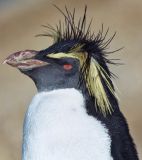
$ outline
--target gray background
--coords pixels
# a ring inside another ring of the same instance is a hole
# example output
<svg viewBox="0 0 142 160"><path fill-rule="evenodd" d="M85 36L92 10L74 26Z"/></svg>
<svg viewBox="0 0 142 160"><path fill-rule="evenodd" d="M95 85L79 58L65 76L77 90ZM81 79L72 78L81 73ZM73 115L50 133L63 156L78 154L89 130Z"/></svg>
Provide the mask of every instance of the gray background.
<svg viewBox="0 0 142 160"><path fill-rule="evenodd" d="M121 109L127 118L131 133L135 141L140 157L142 158L142 127L141 123L142 117L142 108L141 104L142 100L142 75L141 71L142 63L142 53L141 55L142 45L141 41L142 33L142 0L91 0L55 0L51 1L45 0L4 0L0 2L0 62L2 62L9 54L19 50L32 49L38 50L46 48L51 44L51 40L45 37L35 38L34 35L41 33L45 30L41 26L41 24L49 23L53 25L57 23L58 20L62 18L61 14L53 7L51 3L58 5L62 9L64 9L65 3L70 9L77 8L77 17L82 14L84 4L88 4L88 16L89 18L93 17L92 29L97 33L103 22L105 27L105 28L110 27L110 30L108 38L116 31L118 32L109 49L110 51L124 46L125 48L121 51L115 54L112 54L111 57L116 58L120 58L125 65L119 66L110 66L111 70L120 78L114 80L120 91L119 96ZM28 77L23 75L17 70L6 65L0 65L0 159L5 160L11 160L20 159L21 153L22 125L25 111L30 102L32 97L37 92L33 83Z"/></svg>

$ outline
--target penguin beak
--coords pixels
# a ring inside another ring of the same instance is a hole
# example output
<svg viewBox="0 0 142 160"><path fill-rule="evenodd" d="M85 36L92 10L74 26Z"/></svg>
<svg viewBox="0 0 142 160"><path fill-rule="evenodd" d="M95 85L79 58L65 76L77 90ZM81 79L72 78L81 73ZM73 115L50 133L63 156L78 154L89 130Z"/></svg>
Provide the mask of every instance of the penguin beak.
<svg viewBox="0 0 142 160"><path fill-rule="evenodd" d="M27 70L43 66L47 65L49 63L36 59L34 59L35 57L39 52L40 51L30 50L24 50L26 51L21 51L14 53L7 57L3 63L4 65L5 63L13 67L15 67L21 70Z"/></svg>

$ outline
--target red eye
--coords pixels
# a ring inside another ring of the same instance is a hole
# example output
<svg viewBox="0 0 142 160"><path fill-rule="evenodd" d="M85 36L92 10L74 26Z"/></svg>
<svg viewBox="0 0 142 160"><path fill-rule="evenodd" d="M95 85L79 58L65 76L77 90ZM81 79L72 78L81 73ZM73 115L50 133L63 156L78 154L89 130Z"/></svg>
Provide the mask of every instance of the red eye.
<svg viewBox="0 0 142 160"><path fill-rule="evenodd" d="M63 67L65 70L70 70L74 67L70 64L64 64Z"/></svg>

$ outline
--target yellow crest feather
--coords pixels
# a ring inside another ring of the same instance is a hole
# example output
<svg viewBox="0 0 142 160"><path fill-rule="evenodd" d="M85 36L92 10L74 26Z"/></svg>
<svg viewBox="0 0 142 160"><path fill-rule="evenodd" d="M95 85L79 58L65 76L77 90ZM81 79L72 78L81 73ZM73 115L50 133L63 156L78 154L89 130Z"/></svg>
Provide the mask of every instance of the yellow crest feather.
<svg viewBox="0 0 142 160"><path fill-rule="evenodd" d="M86 86L88 89L90 95L95 97L95 104L97 104L99 110L105 115L108 113L112 114L111 113L113 110L107 95L105 91L105 89L102 83L101 78L102 77L111 93L117 98L117 96L112 86L109 81L110 77L104 69L99 64L94 58L91 58L90 68L89 69L89 75L88 73L87 77L84 77L86 81ZM66 58L64 57L74 58L78 59L80 62L80 69L84 63L85 62L87 57L87 53L79 53L73 52L71 53L54 53L47 55L48 57L55 58ZM71 51L80 49L80 47L78 46L71 50ZM86 76L85 74L84 76ZM79 49L76 49L77 48Z"/></svg>

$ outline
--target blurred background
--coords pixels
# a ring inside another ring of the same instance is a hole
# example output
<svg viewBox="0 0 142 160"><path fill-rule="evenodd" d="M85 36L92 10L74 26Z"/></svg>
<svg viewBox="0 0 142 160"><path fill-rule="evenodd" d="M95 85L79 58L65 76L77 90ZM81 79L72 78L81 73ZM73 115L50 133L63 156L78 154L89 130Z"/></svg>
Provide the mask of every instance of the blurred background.
<svg viewBox="0 0 142 160"><path fill-rule="evenodd" d="M142 20L142 1L140 0L90 0L23 0L0 0L0 63L11 53L21 50L29 49L40 50L48 47L52 43L51 39L44 37L34 38L36 34L42 33L46 30L40 26L48 23L55 25L58 21L58 20L63 18L59 11L52 6L52 3L58 5L63 11L65 5L72 10L75 6L77 16L82 15L85 3L88 5L88 19L93 18L92 30L93 30L97 33L103 23L105 29L110 28L108 39L116 30L117 34L111 45L111 47L107 50L111 51L124 46L124 49L110 56L112 58L120 58L125 65L117 66L110 66L111 70L120 78L114 80L120 91L119 96L121 101L120 102L121 109L127 119L130 129L130 131L133 137L137 147L139 155L142 159L142 123L141 125L142 117L142 74L141 70L142 64ZM21 155L22 126L23 122L24 114L33 96L36 92L36 89L32 81L27 77L23 75L17 70L7 65L0 65L0 159L5 160L16 160L20 159Z"/></svg>

